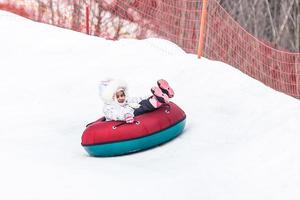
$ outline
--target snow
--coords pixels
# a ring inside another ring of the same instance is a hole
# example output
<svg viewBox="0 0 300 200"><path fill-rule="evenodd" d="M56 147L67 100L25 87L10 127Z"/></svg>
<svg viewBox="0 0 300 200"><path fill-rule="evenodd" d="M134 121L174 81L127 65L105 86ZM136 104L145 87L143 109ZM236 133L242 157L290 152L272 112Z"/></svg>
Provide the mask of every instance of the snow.
<svg viewBox="0 0 300 200"><path fill-rule="evenodd" d="M173 43L159 39L109 41L64 29L34 22L0 10L0 145L0 177L1 199L50 200L104 199L157 200L169 199L176 200L209 200L213 199L232 200L265 200L300 199L300 101L270 88L242 73L238 70L223 63L209 60L185 53ZM175 90L174 102L180 106L187 114L187 125L183 134L169 143L153 149L125 156L106 158L89 157L80 144L81 136L86 124L102 116L102 103L98 95L98 82L108 77L121 78L129 83L131 96L138 96L150 94L150 88L160 78L166 78Z"/></svg>

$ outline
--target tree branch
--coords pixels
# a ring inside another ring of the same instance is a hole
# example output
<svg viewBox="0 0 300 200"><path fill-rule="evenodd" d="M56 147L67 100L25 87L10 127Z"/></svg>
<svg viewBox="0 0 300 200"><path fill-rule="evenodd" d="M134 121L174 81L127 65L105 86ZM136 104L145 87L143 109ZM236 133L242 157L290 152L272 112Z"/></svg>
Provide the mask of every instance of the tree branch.
<svg viewBox="0 0 300 200"><path fill-rule="evenodd" d="M268 0L265 0L265 1L267 8L268 14L270 19L272 30L273 35L273 39L276 38L277 32L276 27L274 25L273 19L270 8Z"/></svg>
<svg viewBox="0 0 300 200"><path fill-rule="evenodd" d="M285 16L285 18L281 26L280 27L279 32L275 41L275 43L279 43L277 42L279 41L284 29L285 29L287 22L293 6L295 1L296 0L293 0L289 7L287 12Z"/></svg>

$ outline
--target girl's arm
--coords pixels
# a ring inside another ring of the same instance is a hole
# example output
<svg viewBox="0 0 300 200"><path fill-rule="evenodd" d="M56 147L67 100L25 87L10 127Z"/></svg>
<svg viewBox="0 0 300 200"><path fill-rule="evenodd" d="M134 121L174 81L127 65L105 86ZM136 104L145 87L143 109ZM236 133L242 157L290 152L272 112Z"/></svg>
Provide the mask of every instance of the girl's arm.
<svg viewBox="0 0 300 200"><path fill-rule="evenodd" d="M135 103L139 103L143 100L147 98L148 97L129 97L128 99L127 97L127 102L130 104Z"/></svg>
<svg viewBox="0 0 300 200"><path fill-rule="evenodd" d="M107 105L105 107L104 105L103 111L106 119L109 121L113 120L116 121L121 120L119 121L124 121L126 120L125 117L126 114L131 114L133 115L134 110L128 107L115 106Z"/></svg>

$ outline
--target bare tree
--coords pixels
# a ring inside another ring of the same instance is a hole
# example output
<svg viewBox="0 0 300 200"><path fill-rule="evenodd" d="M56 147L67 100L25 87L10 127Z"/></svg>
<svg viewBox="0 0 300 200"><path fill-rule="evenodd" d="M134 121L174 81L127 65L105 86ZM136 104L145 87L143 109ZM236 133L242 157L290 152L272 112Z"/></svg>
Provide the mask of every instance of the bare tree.
<svg viewBox="0 0 300 200"><path fill-rule="evenodd" d="M233 1L231 0L217 0L231 15L234 19L240 23L245 29L255 36L263 40L270 42L274 47L287 50L294 52L300 52L300 0L237 0Z"/></svg>

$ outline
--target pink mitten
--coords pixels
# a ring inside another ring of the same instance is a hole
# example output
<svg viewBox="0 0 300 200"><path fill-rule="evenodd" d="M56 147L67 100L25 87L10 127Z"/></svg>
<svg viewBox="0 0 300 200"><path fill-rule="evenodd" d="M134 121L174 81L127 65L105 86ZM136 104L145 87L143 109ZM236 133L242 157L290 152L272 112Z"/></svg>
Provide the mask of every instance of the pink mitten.
<svg viewBox="0 0 300 200"><path fill-rule="evenodd" d="M125 118L126 123L133 123L134 121L134 116L131 114L127 114L126 113Z"/></svg>

